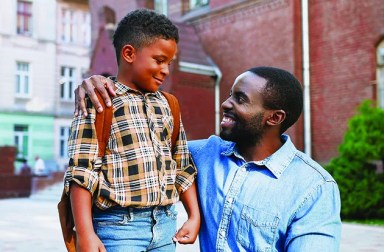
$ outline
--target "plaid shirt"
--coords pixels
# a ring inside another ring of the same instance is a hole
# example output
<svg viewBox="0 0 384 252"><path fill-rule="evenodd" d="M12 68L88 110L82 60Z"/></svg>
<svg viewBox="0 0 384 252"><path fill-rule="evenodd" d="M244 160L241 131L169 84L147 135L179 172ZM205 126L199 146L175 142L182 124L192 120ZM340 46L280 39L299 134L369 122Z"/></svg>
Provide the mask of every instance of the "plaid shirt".
<svg viewBox="0 0 384 252"><path fill-rule="evenodd" d="M95 110L88 97L86 101L88 112L87 118L75 117L71 126L71 132L68 142L69 166L65 174L65 189L68 194L71 181L87 189L92 194L95 204L102 210L117 204L122 206L143 207L173 204L179 200L179 194L191 187L196 175L196 169L188 150L186 136L182 123L180 121L180 130L173 155L171 151L171 138L173 127L173 118L166 98L159 92L143 94L117 82L116 97L112 99L113 107L113 114L110 137L106 149L106 154L101 160L98 156L98 144L95 126Z"/></svg>

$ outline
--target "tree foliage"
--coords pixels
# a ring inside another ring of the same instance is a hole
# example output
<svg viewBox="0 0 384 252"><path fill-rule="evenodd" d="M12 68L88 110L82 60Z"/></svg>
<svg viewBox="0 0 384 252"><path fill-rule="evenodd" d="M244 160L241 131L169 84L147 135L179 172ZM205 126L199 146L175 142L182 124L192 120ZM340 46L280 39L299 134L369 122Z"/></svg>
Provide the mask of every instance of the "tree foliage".
<svg viewBox="0 0 384 252"><path fill-rule="evenodd" d="M359 219L374 218L384 218L384 173L378 173L373 161L379 161L383 162L384 156L384 110L379 108L375 107L371 101L365 101L359 106L358 113L349 119L348 124L348 128L346 132L342 143L339 147L339 156L331 160L326 167L336 180L340 189L342 204L341 214L343 218Z"/></svg>

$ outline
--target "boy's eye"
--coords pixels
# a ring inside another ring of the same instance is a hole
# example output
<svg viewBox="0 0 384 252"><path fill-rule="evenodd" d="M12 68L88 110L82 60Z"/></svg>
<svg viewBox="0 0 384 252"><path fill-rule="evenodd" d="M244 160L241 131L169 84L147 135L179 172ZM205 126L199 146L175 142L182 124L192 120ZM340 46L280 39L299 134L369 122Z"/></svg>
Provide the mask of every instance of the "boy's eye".
<svg viewBox="0 0 384 252"><path fill-rule="evenodd" d="M156 63L159 64L163 64L165 61L165 59L159 58L155 58Z"/></svg>

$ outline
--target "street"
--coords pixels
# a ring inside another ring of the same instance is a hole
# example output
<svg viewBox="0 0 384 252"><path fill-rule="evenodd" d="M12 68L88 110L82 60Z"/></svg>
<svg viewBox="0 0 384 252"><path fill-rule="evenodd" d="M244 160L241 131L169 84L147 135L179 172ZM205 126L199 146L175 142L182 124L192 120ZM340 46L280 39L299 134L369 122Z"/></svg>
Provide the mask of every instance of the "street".
<svg viewBox="0 0 384 252"><path fill-rule="evenodd" d="M4 199L0 200L0 209L1 214L0 223L0 251L5 252L53 252L66 252L64 244L62 240L56 205L59 200L62 186L61 183L27 198ZM379 252L383 251L384 245L384 228L364 225L346 224L344 222L342 231L341 252ZM198 242L192 245L177 245L177 252L199 252L198 246ZM179 213L178 222L178 227L186 220L186 214L181 204L177 204L177 208Z"/></svg>

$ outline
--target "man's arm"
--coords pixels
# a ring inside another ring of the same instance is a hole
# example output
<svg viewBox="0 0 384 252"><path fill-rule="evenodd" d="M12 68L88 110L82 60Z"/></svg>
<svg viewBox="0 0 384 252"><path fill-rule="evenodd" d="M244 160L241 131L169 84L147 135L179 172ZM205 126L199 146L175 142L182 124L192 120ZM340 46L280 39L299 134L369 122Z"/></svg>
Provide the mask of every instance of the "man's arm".
<svg viewBox="0 0 384 252"><path fill-rule="evenodd" d="M74 182L70 187L70 197L73 216L77 235L76 247L76 251L98 251L102 252L106 251L105 247L101 241L97 236L94 231L92 221L92 215L91 211L92 207L91 195L89 191L81 187Z"/></svg>
<svg viewBox="0 0 384 252"><path fill-rule="evenodd" d="M188 219L179 230L175 236L173 240L183 244L190 244L194 243L197 237L199 230L200 226L200 222L201 222L196 190L196 182L193 182L192 186L182 193L181 192L180 198L188 215Z"/></svg>
<svg viewBox="0 0 384 252"><path fill-rule="evenodd" d="M103 76L99 75L94 75L84 80L83 80L82 84L77 87L74 92L75 94L75 108L74 115L77 116L81 114L85 117L87 116L87 111L85 103L85 95L88 94L92 103L93 103L98 112L102 112L102 106L99 101L95 93L94 88L97 88L101 95L104 99L107 107L111 107L111 101L110 97L116 96L114 89L114 84L112 80Z"/></svg>
<svg viewBox="0 0 384 252"><path fill-rule="evenodd" d="M285 246L285 251L314 251L335 252L339 251L339 248L341 236L341 227L340 210L341 206L340 199L340 194L337 186L334 181L327 181L316 189L305 201L297 212L295 217L288 228L287 235L287 242Z"/></svg>

